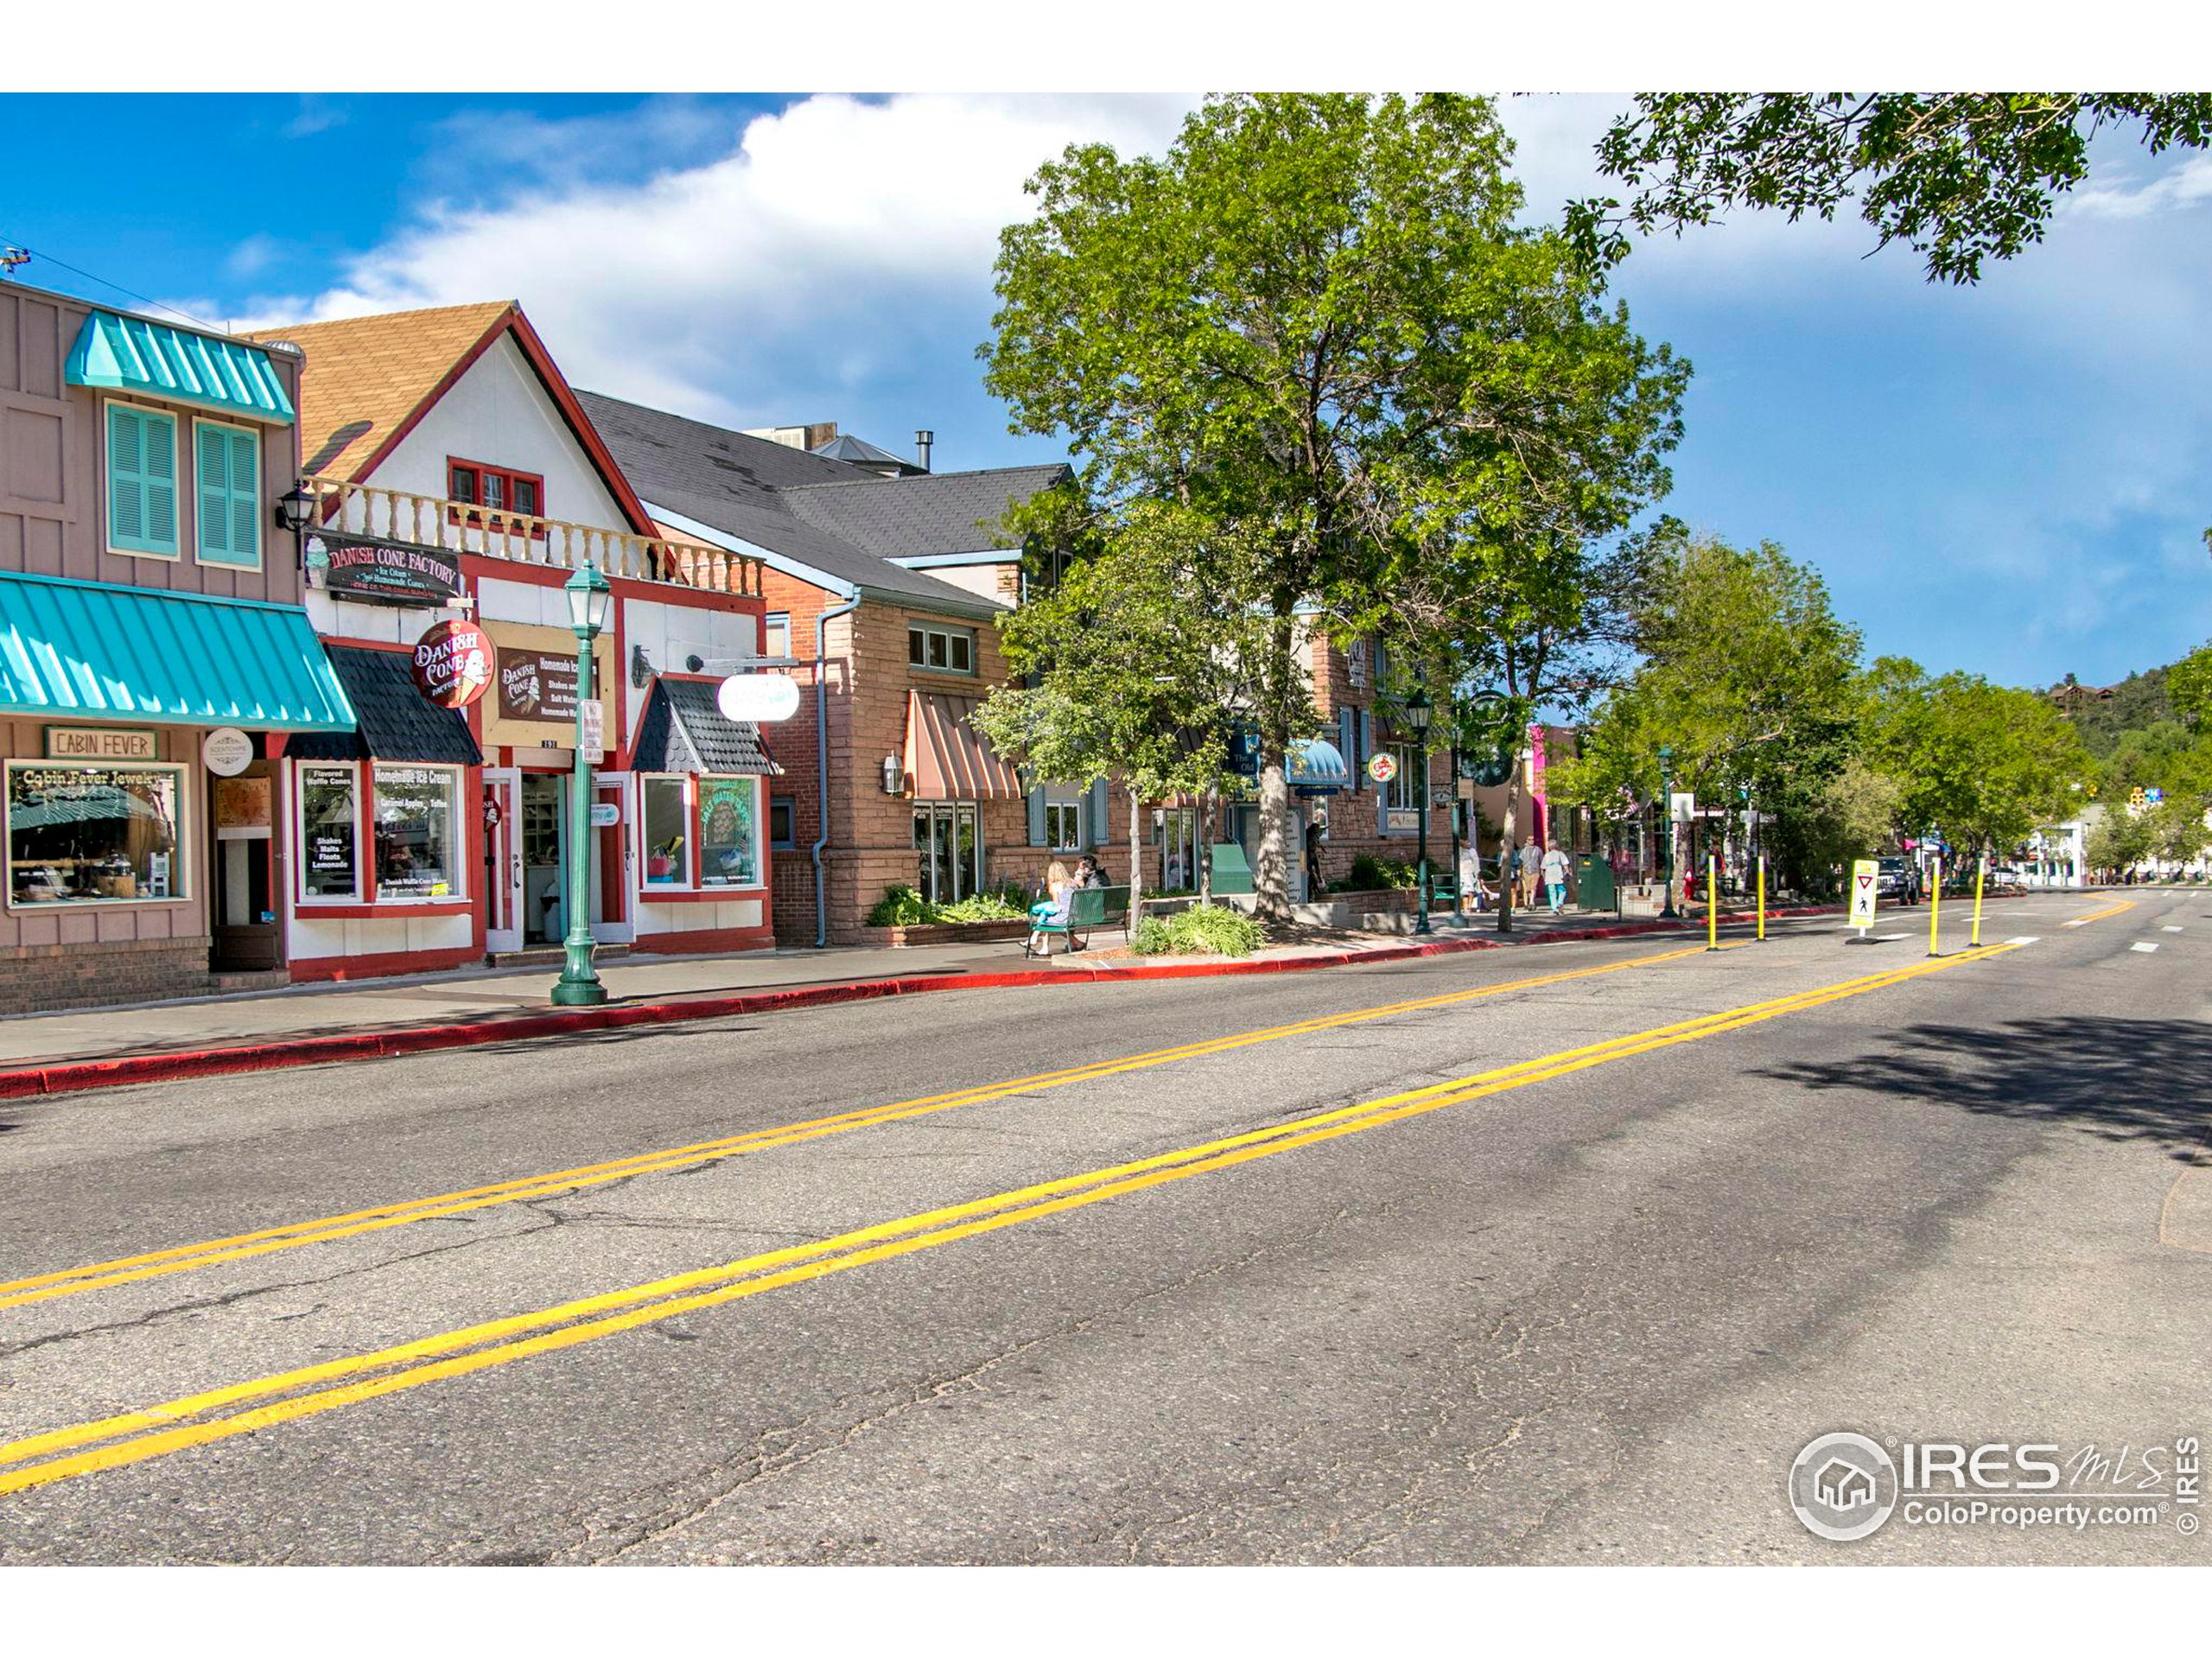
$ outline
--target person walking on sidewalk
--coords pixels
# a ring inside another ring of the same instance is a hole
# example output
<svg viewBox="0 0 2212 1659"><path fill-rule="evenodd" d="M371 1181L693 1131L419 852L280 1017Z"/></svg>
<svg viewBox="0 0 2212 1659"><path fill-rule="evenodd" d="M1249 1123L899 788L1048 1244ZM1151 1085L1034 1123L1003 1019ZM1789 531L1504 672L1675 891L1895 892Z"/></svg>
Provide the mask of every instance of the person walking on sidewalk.
<svg viewBox="0 0 2212 1659"><path fill-rule="evenodd" d="M1563 851L1554 843L1543 854L1541 862L1541 873L1547 889L1549 906L1554 915L1563 914L1567 892L1568 861Z"/></svg>

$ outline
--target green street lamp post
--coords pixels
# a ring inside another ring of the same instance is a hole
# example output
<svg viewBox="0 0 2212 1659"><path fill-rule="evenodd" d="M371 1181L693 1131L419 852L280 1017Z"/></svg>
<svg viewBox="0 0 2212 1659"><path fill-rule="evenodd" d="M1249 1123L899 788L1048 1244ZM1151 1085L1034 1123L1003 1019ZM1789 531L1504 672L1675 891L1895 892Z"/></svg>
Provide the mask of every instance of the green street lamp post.
<svg viewBox="0 0 2212 1659"><path fill-rule="evenodd" d="M1672 781L1671 770L1672 753L1670 747L1662 745L1656 751L1662 771L1661 814L1662 840L1662 865L1663 902L1662 918L1680 919L1680 913L1675 907L1672 888L1675 833L1671 813Z"/></svg>
<svg viewBox="0 0 2212 1659"><path fill-rule="evenodd" d="M563 971L551 991L552 1004L564 1007L599 1005L607 1001L607 992L592 966L593 944L589 918L589 878L591 771L586 741L585 706L597 690L594 679L593 643L607 624L613 595L610 582L589 563L581 566L563 586L578 650L576 727L564 905L568 921Z"/></svg>
<svg viewBox="0 0 2212 1659"><path fill-rule="evenodd" d="M1406 700L1403 709L1408 723L1415 734L1419 749L1419 797L1417 819L1419 875L1417 920L1412 931L1420 936L1433 932L1429 917L1431 883L1427 848L1427 833L1431 784L1427 734L1433 707L1426 693L1417 686Z"/></svg>

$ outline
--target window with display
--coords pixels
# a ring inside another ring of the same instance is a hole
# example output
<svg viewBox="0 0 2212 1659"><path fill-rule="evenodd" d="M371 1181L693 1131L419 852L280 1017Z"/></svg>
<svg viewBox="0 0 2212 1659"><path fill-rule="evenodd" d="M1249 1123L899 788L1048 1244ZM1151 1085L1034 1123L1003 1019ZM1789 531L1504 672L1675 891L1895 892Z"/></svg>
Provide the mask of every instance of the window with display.
<svg viewBox="0 0 2212 1659"><path fill-rule="evenodd" d="M760 780L749 776L646 776L639 779L639 821L645 887L704 890L725 887L756 887L764 884L764 825Z"/></svg>
<svg viewBox="0 0 2212 1659"><path fill-rule="evenodd" d="M180 819L182 769L175 766L11 762L7 768L6 817L9 847L9 903L18 906L176 899L186 896Z"/></svg>
<svg viewBox="0 0 2212 1659"><path fill-rule="evenodd" d="M298 770L302 896L310 901L353 901L361 897L359 868L359 780L353 766L302 764Z"/></svg>
<svg viewBox="0 0 2212 1659"><path fill-rule="evenodd" d="M456 802L459 773L443 767L377 765L373 769L374 883L378 899L445 899L461 897Z"/></svg>
<svg viewBox="0 0 2212 1659"><path fill-rule="evenodd" d="M983 848L979 829L979 807L974 803L928 803L917 804L912 814L912 840L918 864L917 891L933 903L950 904L975 895L982 887Z"/></svg>

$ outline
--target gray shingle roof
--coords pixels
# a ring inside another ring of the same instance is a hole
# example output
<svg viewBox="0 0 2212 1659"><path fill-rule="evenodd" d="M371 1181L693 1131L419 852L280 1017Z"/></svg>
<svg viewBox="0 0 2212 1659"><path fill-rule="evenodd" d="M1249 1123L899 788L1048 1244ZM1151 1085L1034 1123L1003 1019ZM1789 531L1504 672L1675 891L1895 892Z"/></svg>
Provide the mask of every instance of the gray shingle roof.
<svg viewBox="0 0 2212 1659"><path fill-rule="evenodd" d="M482 764L482 756L463 715L430 702L416 689L408 653L325 643L324 648L356 711L359 723L353 732L294 734L286 743L287 756L309 760L361 760L373 758L390 761L473 766Z"/></svg>
<svg viewBox="0 0 2212 1659"><path fill-rule="evenodd" d="M647 502L817 569L830 578L893 600L970 616L1002 608L968 590L888 560L998 548L1004 539L977 526L997 522L1010 504L1052 484L1067 472L1064 466L1027 467L892 479L869 474L847 463L582 390L575 395L635 489Z"/></svg>
<svg viewBox="0 0 2212 1659"><path fill-rule="evenodd" d="M780 775L783 770L768 754L756 723L731 721L719 710L716 683L663 677L656 680L633 750L632 767L639 772L678 772L733 775Z"/></svg>
<svg viewBox="0 0 2212 1659"><path fill-rule="evenodd" d="M1000 522L1009 507L1052 486L1068 473L1065 464L1055 464L820 483L787 487L781 492L796 514L885 559L1002 550L1009 544Z"/></svg>

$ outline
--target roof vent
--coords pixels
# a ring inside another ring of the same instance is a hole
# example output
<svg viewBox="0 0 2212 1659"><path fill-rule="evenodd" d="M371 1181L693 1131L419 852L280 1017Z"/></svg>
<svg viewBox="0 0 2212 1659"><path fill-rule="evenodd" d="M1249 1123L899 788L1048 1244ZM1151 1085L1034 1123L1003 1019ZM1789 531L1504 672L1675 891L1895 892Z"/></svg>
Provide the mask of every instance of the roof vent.
<svg viewBox="0 0 2212 1659"><path fill-rule="evenodd" d="M930 471L934 435L931 429L918 429L915 434L915 446L916 465L924 474Z"/></svg>

